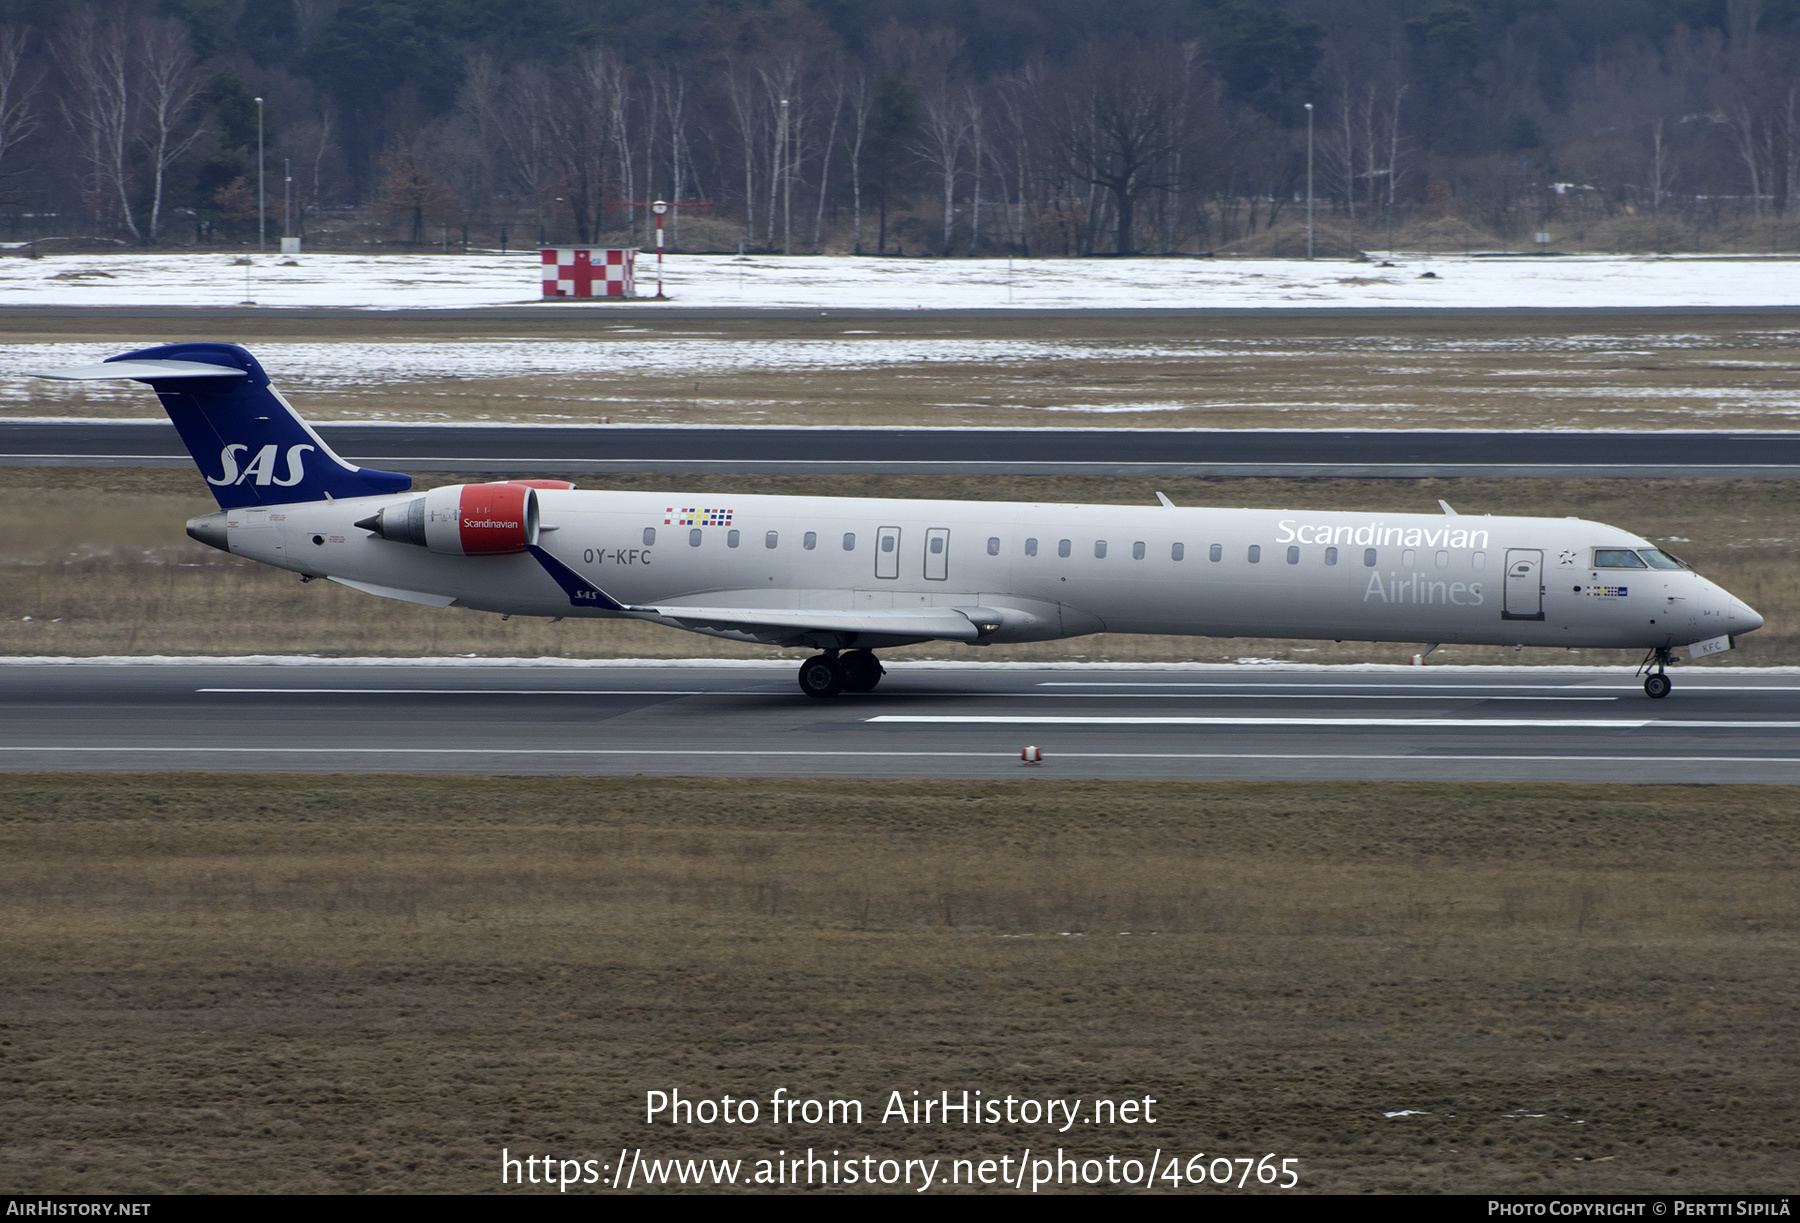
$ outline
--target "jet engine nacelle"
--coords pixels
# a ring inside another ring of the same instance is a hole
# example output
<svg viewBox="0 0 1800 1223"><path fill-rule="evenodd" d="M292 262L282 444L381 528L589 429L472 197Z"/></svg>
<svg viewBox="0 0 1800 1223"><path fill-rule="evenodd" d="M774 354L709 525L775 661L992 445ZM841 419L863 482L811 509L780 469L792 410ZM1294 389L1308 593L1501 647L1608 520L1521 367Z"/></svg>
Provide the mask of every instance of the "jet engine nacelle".
<svg viewBox="0 0 1800 1223"><path fill-rule="evenodd" d="M454 485L432 489L423 496L387 508L354 524L387 540L421 546L438 553L468 556L519 553L538 542L539 518L536 488L523 482Z"/></svg>

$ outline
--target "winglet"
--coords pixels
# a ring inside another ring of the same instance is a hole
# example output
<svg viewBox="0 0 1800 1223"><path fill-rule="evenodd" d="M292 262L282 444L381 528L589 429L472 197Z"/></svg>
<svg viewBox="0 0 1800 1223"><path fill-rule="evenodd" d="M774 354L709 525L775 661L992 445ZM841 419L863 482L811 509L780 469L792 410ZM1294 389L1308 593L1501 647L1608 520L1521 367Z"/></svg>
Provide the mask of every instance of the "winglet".
<svg viewBox="0 0 1800 1223"><path fill-rule="evenodd" d="M1174 503L1161 491L1156 491L1156 495L1161 505L1167 508L1176 508Z"/></svg>
<svg viewBox="0 0 1800 1223"><path fill-rule="evenodd" d="M1446 515L1451 516L1459 516L1457 512L1449 504L1445 499L1438 499L1438 504Z"/></svg>
<svg viewBox="0 0 1800 1223"><path fill-rule="evenodd" d="M571 606L596 608L613 611L624 611L624 607L540 546L532 544L526 546L529 552L568 595Z"/></svg>

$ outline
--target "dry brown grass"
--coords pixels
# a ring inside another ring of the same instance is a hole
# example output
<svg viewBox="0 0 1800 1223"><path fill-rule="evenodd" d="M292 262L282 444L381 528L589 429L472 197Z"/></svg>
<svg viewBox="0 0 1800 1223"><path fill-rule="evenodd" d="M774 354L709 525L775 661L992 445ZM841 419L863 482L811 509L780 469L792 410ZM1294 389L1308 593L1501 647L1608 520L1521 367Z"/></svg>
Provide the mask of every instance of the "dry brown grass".
<svg viewBox="0 0 1800 1223"><path fill-rule="evenodd" d="M232 557L189 540L182 531L187 518L216 508L195 472L178 470L0 468L0 509L11 529L0 545L0 655L42 655L311 653L328 656L769 657L778 653L632 622L512 620L457 610L436 611L367 596L324 581L303 585L293 575ZM1386 481L1175 480L996 477L845 477L710 477L687 485L745 492L1151 503L1159 487L1181 504L1432 510L1441 496L1466 513L1568 514L1614 523L1661 541L1761 611L1770 623L1715 663L1800 665L1800 627L1785 610L1800 607L1800 575L1792 561L1793 541L1800 537L1800 506L1787 483L1775 481L1478 480ZM1312 661L1404 661L1409 645L1101 635L1067 641L981 650L941 644L889 652L891 657L1014 660L1227 661L1247 656ZM1439 662L1632 662L1638 657L1619 651L1534 651L1449 646L1432 657ZM605 487L645 488L677 485L680 477L615 477ZM455 478L421 473L420 488Z"/></svg>
<svg viewBox="0 0 1800 1223"><path fill-rule="evenodd" d="M15 1191L496 1189L500 1148L587 1157L642 1143L648 1154L760 1155L779 1146L953 1157L1063 1144L1082 1153L1291 1154L1312 1191L1785 1191L1795 1158L1796 794L1777 788L883 782L758 780L50 775L1 777L0 1156ZM876 1104L893 1087L1079 1096L1149 1094L1161 1101L1157 1127L1059 1138L1041 1128L648 1130L634 1121L644 1090L678 1085L694 1095L830 1092Z"/></svg>
<svg viewBox="0 0 1800 1223"><path fill-rule="evenodd" d="M231 337L256 349L299 408L312 419L495 420L660 423L1205 428L1792 429L1800 373L1791 318L1660 317L1652 321L1593 318L1115 318L1100 317L705 320L634 318L625 326L592 315L512 321L384 319L378 313L352 323L245 319ZM741 342L749 352L762 340L824 339L883 352L886 360L819 369L770 366L714 376L624 365L559 375L460 378L435 375L428 364L405 380L346 386L309 382L307 368L287 368L273 341L505 340L528 330L531 339L637 343L695 338ZM159 408L142 388L8 378L0 383L0 415L155 416ZM8 320L5 341L115 341L119 348L184 338L219 339L217 320L157 320L153 334L139 320ZM1014 359L928 360L911 349L921 342L974 339L1021 342ZM1414 270L1345 263L1342 277L1353 282L1414 276ZM1072 346L1049 355L1024 343L1065 341Z"/></svg>

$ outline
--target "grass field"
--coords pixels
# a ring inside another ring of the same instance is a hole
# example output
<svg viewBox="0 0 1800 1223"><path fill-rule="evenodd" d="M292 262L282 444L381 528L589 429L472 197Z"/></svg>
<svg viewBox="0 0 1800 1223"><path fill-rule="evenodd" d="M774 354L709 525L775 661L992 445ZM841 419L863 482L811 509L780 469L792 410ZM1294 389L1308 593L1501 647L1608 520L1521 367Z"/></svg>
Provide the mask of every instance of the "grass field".
<svg viewBox="0 0 1800 1223"><path fill-rule="evenodd" d="M217 508L194 470L0 468L0 508L10 527L0 546L0 655L243 654L559 657L766 657L780 653L632 622L513 619L458 610L432 610L365 595L323 581L302 585L294 575L220 553L185 537L186 519ZM1574 515L1619 525L1657 540L1758 609L1769 623L1716 663L1800 665L1800 626L1784 609L1800 608L1800 574L1792 563L1792 541L1800 537L1800 504L1787 481L1482 480L1388 481L1173 480L1003 477L732 477L711 477L682 487L805 494L1152 503L1159 487L1180 504L1434 511L1441 496L1465 513ZM1314 661L1404 661L1411 645L1101 635L1060 642L976 649L941 643L888 652L890 657L1001 660L1227 661L1249 656ZM1628 652L1448 647L1433 655L1435 662L1637 663ZM604 482L614 488L668 487L680 477L617 477ZM421 474L417 486L430 487L455 477Z"/></svg>
<svg viewBox="0 0 1800 1223"><path fill-rule="evenodd" d="M456 778L0 775L0 1159L12 1192L497 1190L501 1152L607 1159L625 1145L655 1157L713 1154L751 1159L812 1146L857 1156L990 1157L1062 1146L1078 1156L1293 1156L1307 1191L1786 1192L1796 1159L1797 795L1778 788ZM1057 1132L1040 1124L949 1129L875 1123L889 1091L1156 1098L1156 1124ZM644 1092L677 1087L688 1095L859 1097L868 1110L862 1127L644 1127Z"/></svg>
<svg viewBox="0 0 1800 1223"><path fill-rule="evenodd" d="M627 423L1189 428L1794 429L1800 422L1800 371L1791 319L1664 316L1651 321L1568 317L1241 318L1225 319L1054 317L1035 319L816 319L612 320L590 313L528 320L391 319L377 312L354 321L264 320L9 319L0 345L81 344L57 357L35 356L22 368L74 363L178 339L232 339L257 351L275 380L309 419ZM0 378L0 415L156 416L155 400L136 385L52 383L10 374Z"/></svg>

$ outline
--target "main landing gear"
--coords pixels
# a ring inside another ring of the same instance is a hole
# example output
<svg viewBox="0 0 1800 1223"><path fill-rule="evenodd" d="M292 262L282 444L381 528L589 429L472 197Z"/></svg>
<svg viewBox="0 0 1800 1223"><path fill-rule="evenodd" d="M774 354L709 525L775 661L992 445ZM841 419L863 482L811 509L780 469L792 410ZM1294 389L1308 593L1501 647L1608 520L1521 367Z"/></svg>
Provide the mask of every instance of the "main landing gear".
<svg viewBox="0 0 1800 1223"><path fill-rule="evenodd" d="M1666 667L1673 659L1672 652L1666 647L1659 647L1649 654L1640 668L1640 672L1648 670L1653 664L1656 669L1645 678L1644 687L1647 695L1655 700L1666 697L1673 688L1672 680L1666 674Z"/></svg>
<svg viewBox="0 0 1800 1223"><path fill-rule="evenodd" d="M801 690L810 697L822 698L834 696L844 691L860 693L872 691L879 683L885 671L872 652L867 650L853 650L840 655L837 651L829 651L806 660L800 667L798 680Z"/></svg>

